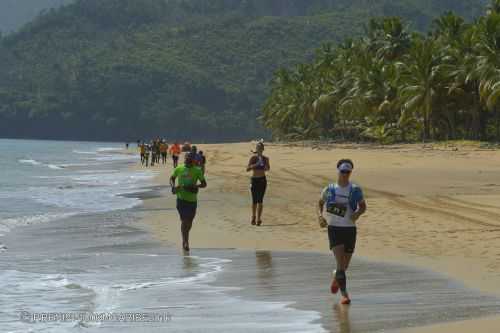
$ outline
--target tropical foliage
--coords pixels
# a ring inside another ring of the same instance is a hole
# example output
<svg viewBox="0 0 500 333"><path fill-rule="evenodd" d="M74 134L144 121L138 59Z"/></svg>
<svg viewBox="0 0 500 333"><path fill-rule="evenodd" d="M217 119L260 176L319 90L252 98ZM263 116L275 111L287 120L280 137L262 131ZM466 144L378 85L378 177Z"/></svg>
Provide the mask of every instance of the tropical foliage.
<svg viewBox="0 0 500 333"><path fill-rule="evenodd" d="M268 82L277 68L289 69L314 57L314 50L326 42L336 44L348 37L360 36L369 16L396 15L410 19L414 29L424 29L442 9L455 9L470 19L484 0L143 0L75 0L69 5L47 11L15 33L2 37L0 44L0 136L84 139L129 140L160 135L175 139L212 140L240 140L266 135L257 118L269 92ZM404 94L408 106L407 117L398 117L400 98L399 82L394 73L402 74L427 64L403 62L408 66L403 70L397 63L410 55L408 50L414 40L397 19L372 28L371 43L345 42L338 49L324 48L317 63L302 65L295 72L283 70L280 78L288 88L283 90L274 84L273 91L281 91L279 99L272 97L267 105L279 103L287 109L284 114L273 108L286 127L270 126L275 134L296 134L301 136L331 135L341 120L345 134L366 129L379 136L416 126L409 120L423 111L411 94L428 92L429 87L414 88L409 85ZM484 94L475 97L485 104L494 90L494 83L481 85ZM441 99L425 96L432 107L427 112L430 124L435 125L434 105ZM487 69L493 59L483 58L484 68L476 76L494 75ZM458 95L463 87L458 84L450 87ZM458 124L462 115L453 113L453 120ZM328 105L339 104L334 113ZM409 84L423 84L419 76L417 81ZM467 85L473 86L477 81L467 81ZM266 124L274 122L267 116ZM375 48L379 55L372 58ZM376 117L369 117L375 111Z"/></svg>
<svg viewBox="0 0 500 333"><path fill-rule="evenodd" d="M281 69L276 72L272 82L272 90L263 109L262 120L276 138L340 138L352 140L374 140L384 142L426 140L467 139L500 140L500 0L493 0L484 15L469 23L463 18L449 12L436 19L430 31L426 34L411 32L400 18L392 17L373 19L367 27L366 33L361 37L345 41L337 47L322 46L311 63L301 64L292 70Z"/></svg>

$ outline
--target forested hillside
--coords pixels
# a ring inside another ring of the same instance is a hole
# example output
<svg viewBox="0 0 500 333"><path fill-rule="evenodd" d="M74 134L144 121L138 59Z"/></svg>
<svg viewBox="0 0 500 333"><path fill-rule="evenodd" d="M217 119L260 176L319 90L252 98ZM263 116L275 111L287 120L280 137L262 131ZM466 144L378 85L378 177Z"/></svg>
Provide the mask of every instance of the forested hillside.
<svg viewBox="0 0 500 333"><path fill-rule="evenodd" d="M2 37L0 49L0 137L20 137L124 140L160 135L172 138L202 140L239 140L262 135L263 131L257 119L269 90L268 82L277 68L291 68L297 64L312 60L316 49L326 42L337 44L348 37L361 36L371 16L398 15L406 19L410 29L426 29L439 13L452 9L469 19L484 12L483 1L457 0L441 1L395 0L179 0L79 0L74 3L41 15L16 33Z"/></svg>

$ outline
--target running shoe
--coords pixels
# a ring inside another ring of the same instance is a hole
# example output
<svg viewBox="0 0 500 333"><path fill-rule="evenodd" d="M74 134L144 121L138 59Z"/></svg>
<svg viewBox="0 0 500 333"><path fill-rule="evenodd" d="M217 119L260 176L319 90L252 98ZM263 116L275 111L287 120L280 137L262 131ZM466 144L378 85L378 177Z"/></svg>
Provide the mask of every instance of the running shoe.
<svg viewBox="0 0 500 333"><path fill-rule="evenodd" d="M336 294L338 292L339 288L339 286L335 278L336 272L337 271L333 271L333 278L331 283L330 290L332 294Z"/></svg>
<svg viewBox="0 0 500 333"><path fill-rule="evenodd" d="M348 295L346 296L342 296L341 301L340 299L340 304L347 305L351 304L351 300Z"/></svg>

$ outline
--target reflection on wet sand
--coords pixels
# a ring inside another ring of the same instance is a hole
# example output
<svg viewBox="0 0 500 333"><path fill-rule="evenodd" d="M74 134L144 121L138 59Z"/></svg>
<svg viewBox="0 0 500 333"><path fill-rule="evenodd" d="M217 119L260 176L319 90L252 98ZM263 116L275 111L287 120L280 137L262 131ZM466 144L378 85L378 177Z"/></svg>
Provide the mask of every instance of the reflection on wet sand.
<svg viewBox="0 0 500 333"><path fill-rule="evenodd" d="M183 268L185 272L189 272L189 273L194 271L199 267L199 263L198 263L196 258L188 255L185 255L181 258L183 258Z"/></svg>
<svg viewBox="0 0 500 333"><path fill-rule="evenodd" d="M349 315L350 306L342 305L337 303L333 305L333 318L332 316L333 321L331 326L334 327L336 324L338 327L338 332L341 333L351 333L351 325Z"/></svg>
<svg viewBox="0 0 500 333"><path fill-rule="evenodd" d="M492 297L467 289L444 276L428 271L416 269L409 266L372 262L357 257L350 269L349 281L353 299L353 304L349 306L339 305L340 295L331 295L329 288L333 264L331 255L312 253L301 253L270 251L240 252L207 251L207 255L226 258L231 260L217 277L216 285L239 287L237 295L256 300L274 302L282 302L293 308L322 314L319 322L325 331L335 333L369 333L383 330L387 331L410 327L428 325L434 323L472 318L490 314L497 314L500 309L500 299Z"/></svg>
<svg viewBox="0 0 500 333"><path fill-rule="evenodd" d="M255 251L256 263L256 275L258 284L263 288L270 290L275 288L275 280L273 275L274 273L273 269L272 256L270 251Z"/></svg>
<svg viewBox="0 0 500 333"><path fill-rule="evenodd" d="M259 278L269 278L271 277L273 272L272 269L272 256L270 251L256 251L256 263L258 270L258 274Z"/></svg>

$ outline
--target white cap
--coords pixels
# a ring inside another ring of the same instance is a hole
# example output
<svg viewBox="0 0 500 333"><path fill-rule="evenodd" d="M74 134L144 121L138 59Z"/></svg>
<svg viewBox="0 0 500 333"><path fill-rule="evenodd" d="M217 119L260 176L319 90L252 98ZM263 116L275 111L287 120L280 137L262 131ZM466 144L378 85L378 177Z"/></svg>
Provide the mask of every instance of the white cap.
<svg viewBox="0 0 500 333"><path fill-rule="evenodd" d="M351 164L346 162L344 163L342 163L338 168L339 171L352 171L352 169L353 169Z"/></svg>

